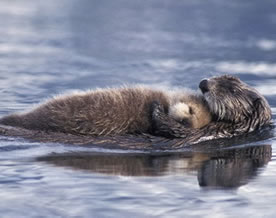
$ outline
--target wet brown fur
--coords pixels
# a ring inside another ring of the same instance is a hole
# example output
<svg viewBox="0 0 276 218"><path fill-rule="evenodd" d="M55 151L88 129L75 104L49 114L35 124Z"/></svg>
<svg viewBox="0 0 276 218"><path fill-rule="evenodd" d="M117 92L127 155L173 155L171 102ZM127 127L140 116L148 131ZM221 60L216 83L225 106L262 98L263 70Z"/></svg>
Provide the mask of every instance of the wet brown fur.
<svg viewBox="0 0 276 218"><path fill-rule="evenodd" d="M256 90L246 84L236 77L228 75L222 75L224 76L215 77L205 80L200 83L200 87L203 93L205 99L210 109L213 118L209 124L199 129L186 128L182 125L176 122L164 113L161 105L155 105L153 112L153 122L155 126L155 134L173 138L184 138L184 143L195 143L208 140L236 136L255 131L261 129L262 127L270 125L272 116L270 106L264 97Z"/></svg>

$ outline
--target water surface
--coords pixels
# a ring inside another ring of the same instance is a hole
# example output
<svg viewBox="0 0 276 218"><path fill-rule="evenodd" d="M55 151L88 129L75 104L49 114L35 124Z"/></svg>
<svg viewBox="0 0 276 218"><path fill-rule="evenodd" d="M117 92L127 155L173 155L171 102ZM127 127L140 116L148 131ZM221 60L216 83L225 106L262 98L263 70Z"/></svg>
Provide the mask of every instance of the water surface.
<svg viewBox="0 0 276 218"><path fill-rule="evenodd" d="M160 86L166 89L179 86L196 89L201 78L228 73L236 75L265 95L271 105L274 119L276 114L276 39L276 3L272 0L261 2L256 0L232 1L210 0L179 1L153 0L126 1L52 0L1 0L0 12L0 115L29 109L34 105L52 96L65 92L140 83L155 86ZM267 133L236 141L225 141L215 147L212 142L205 144L209 149L184 149L172 152L124 150L95 148L51 143L39 143L12 137L0 137L0 212L3 217L181 217L235 217L240 216L263 217L274 217L276 169L276 141L274 135L275 129Z"/></svg>

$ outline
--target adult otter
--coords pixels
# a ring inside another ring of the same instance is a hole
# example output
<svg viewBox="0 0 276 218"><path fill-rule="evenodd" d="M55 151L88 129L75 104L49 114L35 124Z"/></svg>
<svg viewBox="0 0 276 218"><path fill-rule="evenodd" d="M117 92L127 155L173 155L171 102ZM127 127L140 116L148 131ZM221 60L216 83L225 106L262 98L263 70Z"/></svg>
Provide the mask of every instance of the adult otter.
<svg viewBox="0 0 276 218"><path fill-rule="evenodd" d="M154 104L153 119L155 134L173 138L184 138L184 143L195 143L207 140L220 138L231 137L251 132L259 129L264 126L271 124L271 119L272 117L271 110L268 103L262 95L256 90L246 84L236 77L228 75L221 76L215 77L209 79L205 79L200 82L199 86L210 109L212 116L212 122L211 122L202 128L196 129L186 128L178 123L166 114L163 109L162 104Z"/></svg>
<svg viewBox="0 0 276 218"><path fill-rule="evenodd" d="M170 92L165 92L142 87L137 87L130 88L104 89L64 96L60 96L50 100L31 111L26 113L9 115L0 119L0 124L22 127L26 129L68 133L82 135L103 136L142 133L153 133L151 116L152 112L152 103L157 101L161 103L165 110L173 120L177 121L186 127L199 128L210 122L211 118L208 107L202 96L190 93L186 91Z"/></svg>

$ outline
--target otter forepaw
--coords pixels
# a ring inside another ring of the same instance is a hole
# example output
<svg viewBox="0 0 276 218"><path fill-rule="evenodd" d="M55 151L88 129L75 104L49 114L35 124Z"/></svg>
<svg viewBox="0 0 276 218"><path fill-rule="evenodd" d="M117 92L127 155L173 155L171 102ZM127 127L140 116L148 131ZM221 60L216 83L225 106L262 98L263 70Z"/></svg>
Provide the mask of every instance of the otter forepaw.
<svg viewBox="0 0 276 218"><path fill-rule="evenodd" d="M160 115L165 113L164 107L160 102L156 101L152 102L151 108L152 118L155 119L155 118L160 116Z"/></svg>

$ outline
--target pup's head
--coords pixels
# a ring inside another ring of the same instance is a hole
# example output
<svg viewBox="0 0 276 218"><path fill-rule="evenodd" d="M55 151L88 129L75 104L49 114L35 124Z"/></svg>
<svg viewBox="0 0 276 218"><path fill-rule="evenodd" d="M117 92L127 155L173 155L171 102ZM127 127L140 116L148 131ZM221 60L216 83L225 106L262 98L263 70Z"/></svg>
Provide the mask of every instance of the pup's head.
<svg viewBox="0 0 276 218"><path fill-rule="evenodd" d="M200 99L195 97L196 98L190 98L185 102L179 102L170 106L169 109L169 116L170 116L185 126L191 128L200 128L208 124L211 120L211 115L206 105L206 102L204 102Z"/></svg>
<svg viewBox="0 0 276 218"><path fill-rule="evenodd" d="M228 75L224 75L222 76L214 77L209 79L205 79L200 82L199 86L210 108L211 112L217 120L221 120L229 122L236 123L246 122L250 120L255 121L260 123L253 126L262 125L268 123L271 119L271 110L267 102L263 96L259 92L253 88L249 86L236 77Z"/></svg>

